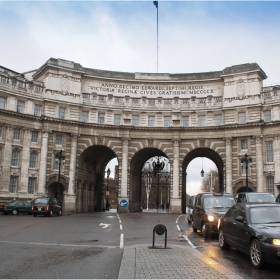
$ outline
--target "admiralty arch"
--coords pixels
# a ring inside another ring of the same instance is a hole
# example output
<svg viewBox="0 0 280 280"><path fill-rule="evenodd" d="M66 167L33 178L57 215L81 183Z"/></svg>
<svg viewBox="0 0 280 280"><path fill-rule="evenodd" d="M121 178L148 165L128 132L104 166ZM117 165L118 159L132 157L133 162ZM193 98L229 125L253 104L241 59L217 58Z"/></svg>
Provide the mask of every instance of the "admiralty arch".
<svg viewBox="0 0 280 280"><path fill-rule="evenodd" d="M61 59L50 58L47 62L35 70L22 73L0 66L0 202L16 199L31 200L40 196L55 196L59 185L65 214L81 212L103 211L104 205L106 166L115 157L118 161L117 186L118 202L127 201L126 205L117 209L121 212L141 212L141 174L143 166L148 159L155 156L167 158L170 164L170 177L169 196L171 213L183 213L186 205L186 169L191 160L197 157L206 157L214 162L218 169L220 191L234 194L244 189L247 181L250 191L268 191L277 195L280 182L280 154L280 86L263 87L263 81L268 77L258 64L253 63L231 66L213 72L172 74L164 73L135 73L107 71L84 67L78 63ZM253 164L245 173L240 161L246 155L250 156ZM63 163L55 161L58 154L63 154Z"/></svg>

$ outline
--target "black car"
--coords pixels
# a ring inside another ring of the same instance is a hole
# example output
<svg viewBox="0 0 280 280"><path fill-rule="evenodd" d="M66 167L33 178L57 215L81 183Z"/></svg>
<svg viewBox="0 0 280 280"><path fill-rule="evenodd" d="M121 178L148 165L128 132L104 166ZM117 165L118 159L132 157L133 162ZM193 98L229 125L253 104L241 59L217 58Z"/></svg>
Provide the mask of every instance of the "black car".
<svg viewBox="0 0 280 280"><path fill-rule="evenodd" d="M35 217L38 215L50 216L51 218L54 214L55 215L59 216L62 215L62 210L60 205L58 205L56 198L42 197L35 199L33 203L32 210L33 216Z"/></svg>
<svg viewBox="0 0 280 280"><path fill-rule="evenodd" d="M0 206L0 212L2 212L6 215L10 214L17 215L18 213L31 214L32 214L31 203L26 201L16 200L14 200L7 204L1 205Z"/></svg>
<svg viewBox="0 0 280 280"><path fill-rule="evenodd" d="M276 198L272 193L264 192L242 192L236 194L236 201L237 203L248 202L276 202Z"/></svg>
<svg viewBox="0 0 280 280"><path fill-rule="evenodd" d="M222 249L227 249L231 246L249 255L253 266L259 268L266 262L280 264L280 205L275 203L238 203L231 207L226 214L219 219L219 244Z"/></svg>
<svg viewBox="0 0 280 280"><path fill-rule="evenodd" d="M197 196L191 196L190 201L189 199L189 204L187 204L187 220L189 224L192 222L192 214L195 201L196 197Z"/></svg>
<svg viewBox="0 0 280 280"><path fill-rule="evenodd" d="M235 199L232 194L222 193L201 193L196 196L195 203L192 214L192 223L193 231L196 232L199 230L202 232L204 238L211 237L212 232L218 233L217 224L218 226L218 221L219 217L225 213L231 206L235 204Z"/></svg>

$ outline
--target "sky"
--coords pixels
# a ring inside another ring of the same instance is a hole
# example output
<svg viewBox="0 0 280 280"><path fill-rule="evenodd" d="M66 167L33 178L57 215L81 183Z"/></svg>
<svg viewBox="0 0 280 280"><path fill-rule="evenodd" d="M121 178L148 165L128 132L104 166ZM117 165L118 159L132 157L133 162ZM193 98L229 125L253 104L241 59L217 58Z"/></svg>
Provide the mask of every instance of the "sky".
<svg viewBox="0 0 280 280"><path fill-rule="evenodd" d="M0 65L18 72L24 72L39 68L51 57L65 59L79 63L84 67L106 70L125 72L166 73L190 73L216 71L220 71L227 67L247 63L258 63L268 77L264 82L264 86L280 84L280 74L279 70L280 60L279 50L280 42L279 30L280 24L280 1L158 1L158 11L152 1L0 1ZM199 157L193 161L194 171L189 170L188 174L197 174L200 178L201 164ZM188 175L188 189L192 190L197 189L201 181ZM210 166L205 158L204 171Z"/></svg>

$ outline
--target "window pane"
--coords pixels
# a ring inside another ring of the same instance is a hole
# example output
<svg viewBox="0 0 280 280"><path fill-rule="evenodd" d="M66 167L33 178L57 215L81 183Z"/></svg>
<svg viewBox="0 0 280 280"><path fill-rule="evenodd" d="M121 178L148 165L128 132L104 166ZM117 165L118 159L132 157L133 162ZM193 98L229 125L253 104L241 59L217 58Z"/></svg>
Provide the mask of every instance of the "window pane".
<svg viewBox="0 0 280 280"><path fill-rule="evenodd" d="M114 116L114 125L120 125L120 120L121 116L122 115L116 114Z"/></svg>
<svg viewBox="0 0 280 280"><path fill-rule="evenodd" d="M182 119L182 123L183 127L189 127L189 116L183 116Z"/></svg>
<svg viewBox="0 0 280 280"><path fill-rule="evenodd" d="M271 110L266 110L268 111L264 111L264 122L271 122Z"/></svg>
<svg viewBox="0 0 280 280"><path fill-rule="evenodd" d="M154 127L154 123L155 117L153 116L148 116L148 126L150 127Z"/></svg>
<svg viewBox="0 0 280 280"><path fill-rule="evenodd" d="M205 125L205 116L199 116L199 125L200 127L204 127Z"/></svg>
<svg viewBox="0 0 280 280"><path fill-rule="evenodd" d="M36 104L35 103L34 111L34 115L37 116L41 116L41 106Z"/></svg>
<svg viewBox="0 0 280 280"><path fill-rule="evenodd" d="M65 113L66 109L64 108L59 108L59 119L64 119L65 117Z"/></svg>
<svg viewBox="0 0 280 280"><path fill-rule="evenodd" d="M10 180L9 191L11 193L15 193L17 188L17 177L13 176L10 176Z"/></svg>
<svg viewBox="0 0 280 280"><path fill-rule="evenodd" d="M31 142L36 143L38 142L38 132L36 131L32 131L31 140Z"/></svg>
<svg viewBox="0 0 280 280"><path fill-rule="evenodd" d="M56 135L56 145L62 145L62 135Z"/></svg>
<svg viewBox="0 0 280 280"><path fill-rule="evenodd" d="M103 113L98 113L98 124L104 124L105 114Z"/></svg>
<svg viewBox="0 0 280 280"><path fill-rule="evenodd" d="M241 112L238 114L239 120L239 124L245 124L246 122L246 113L245 112Z"/></svg>
<svg viewBox="0 0 280 280"><path fill-rule="evenodd" d="M88 121L88 111L82 111L82 122L83 122L87 123Z"/></svg>
<svg viewBox="0 0 280 280"><path fill-rule="evenodd" d="M34 194L35 190L35 186L36 178L33 178L29 177L28 180L28 194Z"/></svg>
<svg viewBox="0 0 280 280"><path fill-rule="evenodd" d="M134 126L138 126L139 124L139 116L132 116L132 125Z"/></svg>
<svg viewBox="0 0 280 280"><path fill-rule="evenodd" d="M0 97L0 109L5 109L6 102L6 98L2 97Z"/></svg>
<svg viewBox="0 0 280 280"><path fill-rule="evenodd" d="M16 128L14 130L14 135L13 139L16 140L20 140L20 129Z"/></svg>
<svg viewBox="0 0 280 280"><path fill-rule="evenodd" d="M269 176L268 178L267 176L267 192L274 194L274 178L273 176Z"/></svg>
<svg viewBox="0 0 280 280"><path fill-rule="evenodd" d="M37 154L34 152L30 154L30 158L29 167L32 168L36 168Z"/></svg>
<svg viewBox="0 0 280 280"><path fill-rule="evenodd" d="M18 101L17 106L17 112L19 113L23 113L24 109L24 102L20 101Z"/></svg>
<svg viewBox="0 0 280 280"><path fill-rule="evenodd" d="M13 149L12 154L11 166L18 166L19 153L18 150L14 150Z"/></svg>
<svg viewBox="0 0 280 280"><path fill-rule="evenodd" d="M169 117L164 117L164 127L170 127L171 122L171 118Z"/></svg>
<svg viewBox="0 0 280 280"><path fill-rule="evenodd" d="M216 115L215 118L215 125L218 126L222 125L222 115Z"/></svg>
<svg viewBox="0 0 280 280"><path fill-rule="evenodd" d="M247 139L243 139L242 141L241 139L241 150L247 150L248 148L248 143Z"/></svg>
<svg viewBox="0 0 280 280"><path fill-rule="evenodd" d="M273 156L273 141L267 141L266 144L266 158L267 162L272 162L274 161Z"/></svg>

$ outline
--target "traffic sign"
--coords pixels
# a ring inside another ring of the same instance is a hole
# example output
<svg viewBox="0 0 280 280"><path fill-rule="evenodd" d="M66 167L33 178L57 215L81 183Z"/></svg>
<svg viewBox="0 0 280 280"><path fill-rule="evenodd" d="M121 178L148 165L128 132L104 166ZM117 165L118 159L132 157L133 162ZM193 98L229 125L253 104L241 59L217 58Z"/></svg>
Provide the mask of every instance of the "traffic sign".
<svg viewBox="0 0 280 280"><path fill-rule="evenodd" d="M122 208L126 208L128 205L128 201L124 199L120 201L120 205Z"/></svg>

